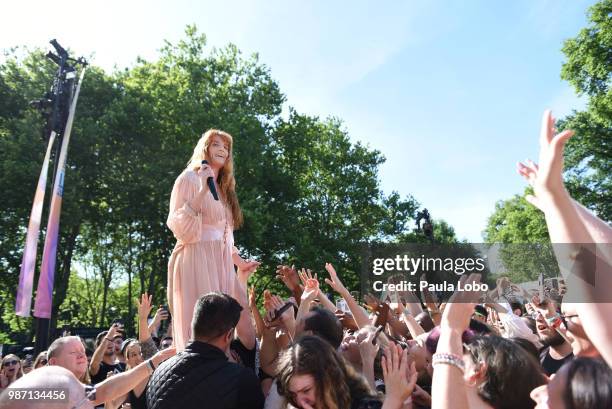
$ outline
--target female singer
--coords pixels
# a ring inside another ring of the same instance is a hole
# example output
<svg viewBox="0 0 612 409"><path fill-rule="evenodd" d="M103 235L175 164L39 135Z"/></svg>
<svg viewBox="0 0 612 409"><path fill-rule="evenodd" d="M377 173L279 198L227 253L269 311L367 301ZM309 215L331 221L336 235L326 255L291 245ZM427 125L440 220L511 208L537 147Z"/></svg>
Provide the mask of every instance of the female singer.
<svg viewBox="0 0 612 409"><path fill-rule="evenodd" d="M183 350L191 337L191 322L194 305L200 296L209 292L218 291L234 296L241 290L236 280L234 264L243 272L253 272L257 267L259 262L242 260L234 246L233 230L242 224L242 215L235 189L235 180L233 170L232 145L233 140L230 134L216 129L211 129L204 133L198 142L186 169L181 173L175 182L171 195L170 208L167 224L178 241L169 260L167 296L173 319L173 338L177 351ZM215 200L209 187L208 178L212 178L219 200Z"/></svg>

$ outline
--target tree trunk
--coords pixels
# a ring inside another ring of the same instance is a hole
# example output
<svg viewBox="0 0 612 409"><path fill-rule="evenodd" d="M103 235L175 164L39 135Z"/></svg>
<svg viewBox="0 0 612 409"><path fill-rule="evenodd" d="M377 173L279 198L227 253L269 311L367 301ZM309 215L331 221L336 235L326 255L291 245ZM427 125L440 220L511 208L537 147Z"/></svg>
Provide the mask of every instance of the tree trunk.
<svg viewBox="0 0 612 409"><path fill-rule="evenodd" d="M102 306L100 316L99 327L106 327L105 319L106 317L106 306L108 290L108 286L105 279L104 280L103 297Z"/></svg>

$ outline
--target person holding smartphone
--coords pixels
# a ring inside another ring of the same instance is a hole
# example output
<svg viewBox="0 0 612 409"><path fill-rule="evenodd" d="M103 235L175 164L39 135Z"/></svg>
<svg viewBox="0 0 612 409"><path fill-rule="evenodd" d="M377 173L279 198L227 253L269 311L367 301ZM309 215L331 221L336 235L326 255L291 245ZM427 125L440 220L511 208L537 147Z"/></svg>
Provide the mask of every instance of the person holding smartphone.
<svg viewBox="0 0 612 409"><path fill-rule="evenodd" d="M168 303L173 319L173 338L177 350L182 351L192 335L190 329L193 309L199 297L205 294L217 291L235 296L240 290L237 286L234 264L243 271L252 272L257 268L259 262L242 260L234 244L233 230L242 224L242 214L235 189L234 167L232 150L233 140L231 135L221 130L211 129L204 133L196 145L186 168L176 180L171 195L167 225L172 230L177 242L169 261L168 272Z"/></svg>
<svg viewBox="0 0 612 409"><path fill-rule="evenodd" d="M123 341L123 337L120 331L120 325L114 322L109 329L99 334L96 338L96 348L89 366L89 372L92 383L99 383L106 379L109 372L119 373L125 371L125 363L120 362L116 356L116 344L119 344L119 349Z"/></svg>

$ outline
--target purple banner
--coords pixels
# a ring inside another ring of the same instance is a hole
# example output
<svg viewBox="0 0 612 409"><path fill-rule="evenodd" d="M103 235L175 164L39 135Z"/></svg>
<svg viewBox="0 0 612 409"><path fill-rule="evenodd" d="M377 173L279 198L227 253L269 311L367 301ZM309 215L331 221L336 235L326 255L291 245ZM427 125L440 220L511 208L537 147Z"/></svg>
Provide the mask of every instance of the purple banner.
<svg viewBox="0 0 612 409"><path fill-rule="evenodd" d="M16 315L29 318L32 299L32 293L38 241L39 234L48 172L48 166L51 149L55 139L56 134L53 130L51 133L48 145L44 159L35 194L29 222L20 273L19 284L17 291L15 309Z"/></svg>

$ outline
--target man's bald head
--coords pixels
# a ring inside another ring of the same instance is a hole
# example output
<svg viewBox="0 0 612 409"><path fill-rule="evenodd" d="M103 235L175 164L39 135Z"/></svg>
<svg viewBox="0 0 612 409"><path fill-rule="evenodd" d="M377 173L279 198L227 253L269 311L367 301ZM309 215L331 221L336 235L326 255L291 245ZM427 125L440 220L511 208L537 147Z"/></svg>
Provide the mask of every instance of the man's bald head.
<svg viewBox="0 0 612 409"><path fill-rule="evenodd" d="M87 400L83 402L85 395L85 389L83 384L79 382L72 372L60 366L46 366L41 368L34 370L14 382L0 394L0 406L4 409L41 409L40 401L33 401L10 399L9 392L13 389L19 389L26 388L33 390L45 388L49 388L57 390L64 390L67 395L67 399L63 401L46 400L44 406L45 409L70 409L82 402L78 409L93 409L92 403Z"/></svg>

